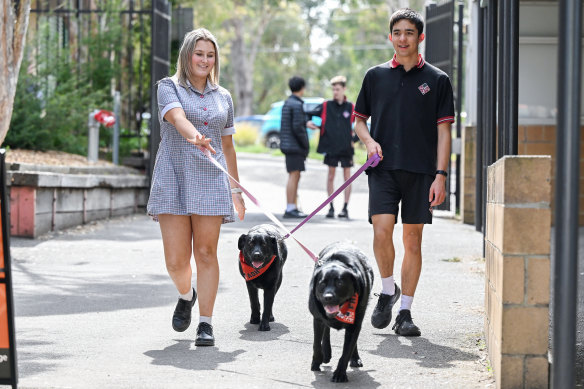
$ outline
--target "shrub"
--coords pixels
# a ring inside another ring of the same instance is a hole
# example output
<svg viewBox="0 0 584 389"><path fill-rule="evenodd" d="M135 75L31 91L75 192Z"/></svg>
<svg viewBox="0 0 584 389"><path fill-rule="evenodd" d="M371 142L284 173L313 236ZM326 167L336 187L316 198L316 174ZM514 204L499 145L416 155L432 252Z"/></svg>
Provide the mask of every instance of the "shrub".
<svg viewBox="0 0 584 389"><path fill-rule="evenodd" d="M258 133L257 128L251 125L245 123L241 123L236 125L236 132L233 137L234 141L237 146L246 146L253 145L257 142L258 138Z"/></svg>
<svg viewBox="0 0 584 389"><path fill-rule="evenodd" d="M37 150L57 150L80 154L84 154L87 149L88 115L92 109L106 105L107 101L104 91L93 91L83 79L77 80L71 76L71 69L72 65L64 63L53 75L33 75L26 72L27 64L23 61L16 92L13 113L10 126L4 144L13 148L17 148Z"/></svg>

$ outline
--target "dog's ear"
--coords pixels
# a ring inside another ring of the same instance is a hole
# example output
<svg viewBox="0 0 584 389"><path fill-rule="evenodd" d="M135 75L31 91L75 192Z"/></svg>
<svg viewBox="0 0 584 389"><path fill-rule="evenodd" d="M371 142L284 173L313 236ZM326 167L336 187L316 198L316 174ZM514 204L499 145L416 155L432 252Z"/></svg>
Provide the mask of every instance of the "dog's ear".
<svg viewBox="0 0 584 389"><path fill-rule="evenodd" d="M310 289L313 294L315 294L316 290L316 287L320 281L320 280L322 276L322 270L319 266L319 268L315 269L311 278L310 285Z"/></svg>
<svg viewBox="0 0 584 389"><path fill-rule="evenodd" d="M278 240L277 237L271 236L269 237L269 241L272 247L272 252L277 255L281 254L279 252Z"/></svg>
<svg viewBox="0 0 584 389"><path fill-rule="evenodd" d="M355 292L360 293L364 290L365 290L365 286L364 281L362 276L361 278L355 269L350 269L349 271L354 287Z"/></svg>
<svg viewBox="0 0 584 389"><path fill-rule="evenodd" d="M238 249L241 250L242 250L245 245L245 241L247 237L247 235L246 234L242 234L239 238L238 243Z"/></svg>

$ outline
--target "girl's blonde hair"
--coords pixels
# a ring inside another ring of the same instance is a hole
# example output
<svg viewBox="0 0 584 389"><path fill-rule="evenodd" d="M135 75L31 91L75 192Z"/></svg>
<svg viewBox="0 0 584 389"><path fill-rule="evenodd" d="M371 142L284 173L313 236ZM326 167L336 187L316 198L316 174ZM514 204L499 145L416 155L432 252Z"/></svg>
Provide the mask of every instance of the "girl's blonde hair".
<svg viewBox="0 0 584 389"><path fill-rule="evenodd" d="M214 45L215 51L215 63L207 78L214 86L219 84L220 65L219 58L219 47L213 34L205 28L198 28L186 34L180 49L177 62L177 70L175 75L178 79L179 84L187 89L187 80L191 79L192 71L191 66L192 58L197 41L201 40L209 41Z"/></svg>

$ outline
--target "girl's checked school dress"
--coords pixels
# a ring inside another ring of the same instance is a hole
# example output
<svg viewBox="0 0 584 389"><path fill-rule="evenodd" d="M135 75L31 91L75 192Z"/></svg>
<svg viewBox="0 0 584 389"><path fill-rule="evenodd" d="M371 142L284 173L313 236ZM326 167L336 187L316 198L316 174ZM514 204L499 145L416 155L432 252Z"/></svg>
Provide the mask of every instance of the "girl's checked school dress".
<svg viewBox="0 0 584 389"><path fill-rule="evenodd" d="M208 160L206 156L194 145L188 142L171 123L165 120L164 116L169 110L177 107L183 109L187 118L200 133L211 139L211 145L217 153L211 155L226 169L225 157L222 148L221 137L234 134L233 117L233 103L230 93L225 89L208 81L204 91L200 93L188 82L188 88L179 85L177 77L168 77L159 82L157 95L158 99L161 141L156 157L147 209L148 214L157 222L159 214L223 216L223 223L234 222L234 210L228 177Z"/></svg>

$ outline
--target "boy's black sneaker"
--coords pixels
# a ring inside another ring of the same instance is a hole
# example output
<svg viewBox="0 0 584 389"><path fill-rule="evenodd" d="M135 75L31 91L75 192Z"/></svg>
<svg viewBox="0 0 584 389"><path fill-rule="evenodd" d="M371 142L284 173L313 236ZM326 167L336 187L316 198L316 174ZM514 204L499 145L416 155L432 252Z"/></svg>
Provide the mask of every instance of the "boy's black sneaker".
<svg viewBox="0 0 584 389"><path fill-rule="evenodd" d="M392 328L396 334L404 336L420 336L421 332L419 328L414 324L412 319L410 310L404 310L406 309L400 311Z"/></svg>
<svg viewBox="0 0 584 389"><path fill-rule="evenodd" d="M214 346L215 342L212 325L205 322L200 322L197 328L197 335L195 343L195 346Z"/></svg>
<svg viewBox="0 0 584 389"><path fill-rule="evenodd" d="M178 332L182 332L186 330L190 325L191 321L191 312L197 298L197 294L193 287L193 297L191 301L189 301L179 298L173 315L172 322L172 326L174 330Z"/></svg>
<svg viewBox="0 0 584 389"><path fill-rule="evenodd" d="M328 214L327 212L326 218L334 218L334 208L331 206L329 209Z"/></svg>
<svg viewBox="0 0 584 389"><path fill-rule="evenodd" d="M395 286L395 291L393 295L382 294L374 294L380 297L379 298L376 306L371 317L371 323L374 328L382 329L386 327L390 324L392 315L392 308L398 300L401 295L401 291L397 284Z"/></svg>

